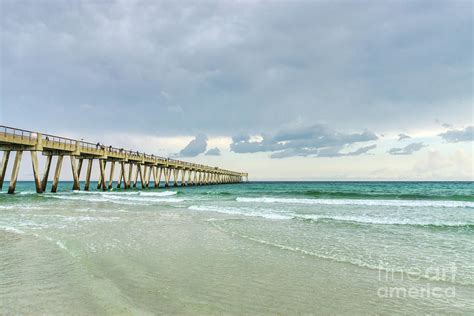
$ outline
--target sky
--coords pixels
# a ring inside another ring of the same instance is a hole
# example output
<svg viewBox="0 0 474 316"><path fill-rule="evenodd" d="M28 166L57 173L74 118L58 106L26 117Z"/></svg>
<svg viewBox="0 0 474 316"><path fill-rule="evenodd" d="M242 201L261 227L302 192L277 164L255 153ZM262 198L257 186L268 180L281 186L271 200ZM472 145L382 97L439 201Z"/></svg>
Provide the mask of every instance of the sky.
<svg viewBox="0 0 474 316"><path fill-rule="evenodd" d="M440 1L316 1L132 1L18 1L0 0L0 124L112 145L249 173L249 180L474 180L474 99L473 2L466 0ZM24 160L19 179L32 179L30 162Z"/></svg>

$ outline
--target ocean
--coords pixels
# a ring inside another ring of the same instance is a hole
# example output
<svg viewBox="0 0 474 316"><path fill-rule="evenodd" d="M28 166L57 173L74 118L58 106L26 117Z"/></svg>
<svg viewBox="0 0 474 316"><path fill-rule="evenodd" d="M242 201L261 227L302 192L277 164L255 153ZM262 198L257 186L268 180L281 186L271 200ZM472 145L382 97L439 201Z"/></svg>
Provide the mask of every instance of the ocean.
<svg viewBox="0 0 474 316"><path fill-rule="evenodd" d="M89 191L71 191L72 182L61 182L58 193L35 194L33 182L18 182L16 195L0 194L0 314L108 314L112 315L183 314L361 314L474 314L474 182L254 182L238 184L135 190Z"/></svg>

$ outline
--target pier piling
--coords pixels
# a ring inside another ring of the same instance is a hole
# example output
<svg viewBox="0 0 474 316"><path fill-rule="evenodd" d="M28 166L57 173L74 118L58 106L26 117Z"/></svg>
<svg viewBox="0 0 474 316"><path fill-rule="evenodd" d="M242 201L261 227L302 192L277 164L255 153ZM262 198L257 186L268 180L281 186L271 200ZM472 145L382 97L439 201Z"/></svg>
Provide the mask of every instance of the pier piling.
<svg viewBox="0 0 474 316"><path fill-rule="evenodd" d="M5 176L6 174L10 153L10 150L6 150L3 155L2 162L0 166L0 173L1 171L0 178L0 190L2 190L3 185Z"/></svg>

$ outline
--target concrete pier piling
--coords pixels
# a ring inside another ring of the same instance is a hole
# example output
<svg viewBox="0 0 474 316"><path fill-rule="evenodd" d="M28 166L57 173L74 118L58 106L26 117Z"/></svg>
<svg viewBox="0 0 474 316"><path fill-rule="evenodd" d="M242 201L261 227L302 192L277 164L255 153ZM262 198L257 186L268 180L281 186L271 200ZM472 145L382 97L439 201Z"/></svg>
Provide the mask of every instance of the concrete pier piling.
<svg viewBox="0 0 474 316"><path fill-rule="evenodd" d="M10 155L10 150L5 150L3 156L2 161L0 167L0 190L2 190L2 189L7 168Z"/></svg>
<svg viewBox="0 0 474 316"><path fill-rule="evenodd" d="M17 150L16 153L15 159L11 176L11 179L9 185L8 192L9 194L13 194L15 190L16 184L20 166L22 156L23 152L22 150Z"/></svg>
<svg viewBox="0 0 474 316"><path fill-rule="evenodd" d="M127 150L82 141L20 129L0 125L0 151L4 151L0 166L0 190L2 190L12 152L16 153L11 173L8 190L10 194L15 192L23 151L30 151L34 180L37 193L46 192L49 174L54 157L56 162L52 181L51 192L57 192L61 173L64 156L69 156L73 180L72 190L81 190L81 184L80 180L83 163L87 161L84 189L87 192L90 188L91 177L95 159L98 161L99 175L97 189L107 190L113 189L113 181L117 180L117 188L128 189L132 187L136 188L139 180L141 189L148 189L153 175L153 188L159 188L163 177L164 187L170 187L171 176L173 187L182 186L204 185L230 183L240 183L248 179L248 173L238 172L198 164ZM37 155L39 151L46 159L43 174L41 172ZM121 167L117 177L115 172L115 165ZM106 167L110 165L108 180L106 173Z"/></svg>
<svg viewBox="0 0 474 316"><path fill-rule="evenodd" d="M51 192L53 193L57 192L57 189L62 166L63 157L64 156L61 155L57 156L57 159L55 171L53 181Z"/></svg>

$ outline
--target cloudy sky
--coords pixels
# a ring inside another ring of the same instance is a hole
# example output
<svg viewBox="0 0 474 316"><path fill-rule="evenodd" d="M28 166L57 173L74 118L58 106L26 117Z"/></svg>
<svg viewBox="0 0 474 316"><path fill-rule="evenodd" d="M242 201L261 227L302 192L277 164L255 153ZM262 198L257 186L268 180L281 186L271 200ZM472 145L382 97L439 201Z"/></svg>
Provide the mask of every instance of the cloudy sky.
<svg viewBox="0 0 474 316"><path fill-rule="evenodd" d="M16 1L0 0L1 50L0 77L0 124L88 140L248 172L251 179L358 180L377 179L464 180L473 179L473 89L473 2L468 0L438 1L164 1ZM29 178L30 168L23 168L20 177Z"/></svg>

